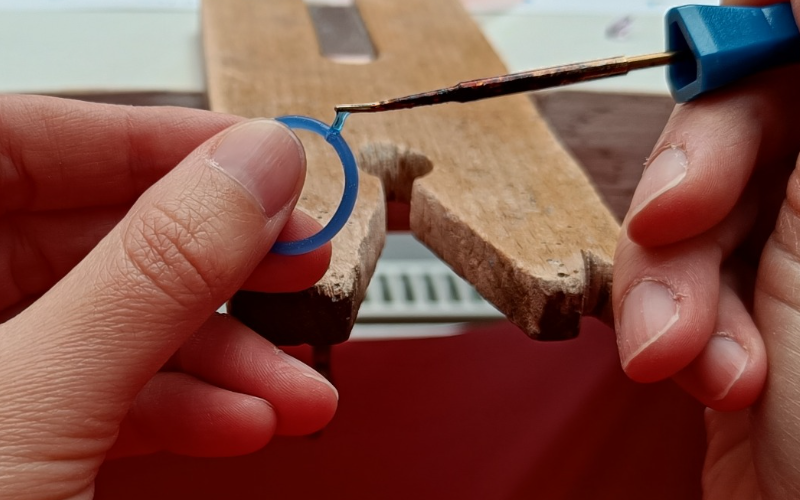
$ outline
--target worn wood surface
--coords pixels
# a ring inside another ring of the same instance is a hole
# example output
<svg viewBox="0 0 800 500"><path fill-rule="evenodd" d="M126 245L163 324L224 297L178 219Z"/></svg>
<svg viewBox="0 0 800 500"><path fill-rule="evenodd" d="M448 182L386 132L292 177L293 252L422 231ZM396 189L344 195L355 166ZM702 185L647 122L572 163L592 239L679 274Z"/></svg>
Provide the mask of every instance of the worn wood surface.
<svg viewBox="0 0 800 500"><path fill-rule="evenodd" d="M267 336L319 344L346 339L384 241L385 198L410 199L412 232L533 338L567 338L576 334L580 315L606 313L611 262L618 226L581 169L560 145L526 96L513 96L465 105L448 105L350 118L343 133L359 155L361 168L377 176L364 175L356 210L345 230L335 239L332 269L312 291L278 297L245 307L265 322L253 326ZM426 90L469 79L506 72L502 64L457 0L362 0L358 4L379 55L372 64L357 66L337 64L322 58L304 4L297 0L208 0L204 2L203 23L210 106L215 110L249 116L307 115L331 120L333 104L374 100ZM340 167L321 141L307 143L309 174L300 207L325 223L342 193Z"/></svg>

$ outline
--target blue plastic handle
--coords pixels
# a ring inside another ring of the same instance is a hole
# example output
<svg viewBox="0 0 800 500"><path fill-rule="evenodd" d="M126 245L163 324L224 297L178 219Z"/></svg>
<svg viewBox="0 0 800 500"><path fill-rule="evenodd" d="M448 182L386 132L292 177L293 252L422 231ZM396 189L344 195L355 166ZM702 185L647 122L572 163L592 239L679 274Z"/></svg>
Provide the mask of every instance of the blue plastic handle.
<svg viewBox="0 0 800 500"><path fill-rule="evenodd" d="M670 51L690 51L693 57L670 64L668 71L668 78L675 102L686 102L704 93L721 87L751 74L779 65L800 61L800 35L789 3L779 3L762 8L754 7L728 7L691 5L674 8L667 13L666 20L667 46Z"/></svg>

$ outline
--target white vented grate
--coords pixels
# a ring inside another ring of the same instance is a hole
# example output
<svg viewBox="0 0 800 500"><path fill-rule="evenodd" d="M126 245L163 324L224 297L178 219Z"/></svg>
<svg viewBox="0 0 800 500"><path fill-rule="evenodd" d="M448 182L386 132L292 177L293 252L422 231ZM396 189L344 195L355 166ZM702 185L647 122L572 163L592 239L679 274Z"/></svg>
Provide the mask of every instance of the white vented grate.
<svg viewBox="0 0 800 500"><path fill-rule="evenodd" d="M404 322L411 323L460 322L495 319L502 317L501 313L479 295L472 286L462 279L439 260L431 259L380 259L364 300L358 313L358 321L362 323L389 323Z"/></svg>

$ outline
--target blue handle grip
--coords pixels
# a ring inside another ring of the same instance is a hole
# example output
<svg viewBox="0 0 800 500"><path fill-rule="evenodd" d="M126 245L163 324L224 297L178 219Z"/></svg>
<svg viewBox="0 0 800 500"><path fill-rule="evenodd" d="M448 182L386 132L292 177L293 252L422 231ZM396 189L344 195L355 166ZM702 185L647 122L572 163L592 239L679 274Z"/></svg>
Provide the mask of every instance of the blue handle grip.
<svg viewBox="0 0 800 500"><path fill-rule="evenodd" d="M721 87L746 76L774 66L800 61L800 35L789 3L780 3L761 8L752 7L684 6L671 9L666 17L667 48L671 51L691 51L692 57L671 64L668 70L668 79L675 102L686 102L704 93Z"/></svg>

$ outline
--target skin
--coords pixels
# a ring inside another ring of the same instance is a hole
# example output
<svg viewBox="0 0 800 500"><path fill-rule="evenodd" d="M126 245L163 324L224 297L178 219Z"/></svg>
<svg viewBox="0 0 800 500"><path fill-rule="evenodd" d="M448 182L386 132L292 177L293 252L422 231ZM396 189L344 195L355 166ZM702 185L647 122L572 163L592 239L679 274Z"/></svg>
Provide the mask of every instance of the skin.
<svg viewBox="0 0 800 500"><path fill-rule="evenodd" d="M326 425L337 407L337 391L318 374L234 320L214 313L236 290L297 291L313 285L328 268L330 246L297 258L267 254L275 238L296 239L318 231L318 223L293 209L305 177L305 157L298 139L280 123L264 120L245 122L235 117L186 109L117 107L38 97L4 96L0 98L0 280L0 435L0 497L20 499L91 499L95 475L104 459L164 450L192 456L215 457L245 454L262 448L275 434L296 435L315 432Z"/></svg>
<svg viewBox="0 0 800 500"><path fill-rule="evenodd" d="M798 498L800 494L800 442L800 414L797 407L800 396L800 295L795 284L800 274L800 175L797 171L800 131L795 125L800 111L800 67L787 67L769 71L675 109L648 163L624 224L616 253L613 297L620 354L625 372L636 381L652 381L671 377L707 406L708 451L703 476L704 497L710 499ZM731 5L764 5L775 2L726 2ZM793 3L796 21L800 12L800 0Z"/></svg>

